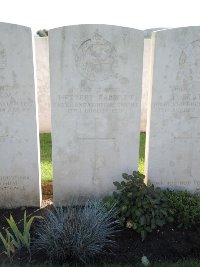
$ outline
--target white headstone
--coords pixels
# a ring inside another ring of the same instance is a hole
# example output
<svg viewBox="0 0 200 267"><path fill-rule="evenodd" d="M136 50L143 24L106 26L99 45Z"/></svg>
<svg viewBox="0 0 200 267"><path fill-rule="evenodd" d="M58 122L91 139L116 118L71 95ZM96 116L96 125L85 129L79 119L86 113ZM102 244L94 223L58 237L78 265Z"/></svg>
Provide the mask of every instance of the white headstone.
<svg viewBox="0 0 200 267"><path fill-rule="evenodd" d="M158 32L154 34L154 54L152 92L149 108L146 154L146 174L148 179L157 186L179 190L186 189L191 191L200 190L200 184L199 166L200 160L200 27L188 27L162 31Z"/></svg>
<svg viewBox="0 0 200 267"><path fill-rule="evenodd" d="M37 84L38 104L39 126L40 133L50 133L51 131L51 114L50 95L50 91L49 58L49 52L48 37L41 37L35 36L34 41L35 39L35 46L36 64Z"/></svg>
<svg viewBox="0 0 200 267"><path fill-rule="evenodd" d="M140 117L142 77L143 43L143 32L138 30L114 26L102 25L81 25L58 28L50 31L49 36L50 62L52 109L52 131L53 153L54 203L64 204L70 196L88 197L86 196L99 196L107 194L114 190L113 181L121 179L121 175L124 171L129 173L138 168Z"/></svg>
<svg viewBox="0 0 200 267"><path fill-rule="evenodd" d="M40 206L41 198L41 186L39 166L38 143L38 135L36 119L35 92L32 47L32 37L30 28L4 23L0 23L0 207L38 206Z"/></svg>
<svg viewBox="0 0 200 267"><path fill-rule="evenodd" d="M143 73L142 92L141 110L141 114L140 131L142 132L146 132L147 116L148 97L150 89L151 83L150 85L151 75L151 64L152 48L152 44L151 46L152 40L150 39L144 39L144 45L143 64Z"/></svg>

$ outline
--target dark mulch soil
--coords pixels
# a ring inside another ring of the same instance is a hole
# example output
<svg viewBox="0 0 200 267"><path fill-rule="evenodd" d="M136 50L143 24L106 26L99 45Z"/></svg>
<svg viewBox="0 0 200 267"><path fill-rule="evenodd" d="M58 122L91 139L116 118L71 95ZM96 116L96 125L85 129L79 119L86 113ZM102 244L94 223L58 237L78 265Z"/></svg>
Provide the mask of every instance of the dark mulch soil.
<svg viewBox="0 0 200 267"><path fill-rule="evenodd" d="M106 257L100 257L101 261L106 261L107 263L111 263L115 262L119 264L133 264L140 261L143 255L147 256L151 262L166 261L176 261L180 259L188 259L193 258L200 259L200 225L197 225L187 230L178 229L172 225L171 226L167 225L151 233L147 236L146 240L142 242L140 235L136 233L130 229L126 229L122 228L116 235L115 240L117 245L114 249L114 254L110 255ZM26 209L28 215L38 215L45 216L45 210L52 207L52 203L51 184L42 189L45 194L43 202L43 205L41 209L31 208ZM25 207L20 209L6 210L0 210L0 229L7 227L7 223L5 217L9 217L11 213L16 221L20 221L23 217ZM37 260L41 261L44 255L38 256Z"/></svg>
<svg viewBox="0 0 200 267"><path fill-rule="evenodd" d="M143 243L140 236L131 229L124 229L117 235L116 239L118 246L115 250L115 256L112 257L112 261L120 263L128 263L139 262L144 254L151 262L166 261L176 261L182 259L188 259L193 258L200 259L200 225L199 225L188 230L182 230L175 228L172 226L165 226L160 229L149 234Z"/></svg>
<svg viewBox="0 0 200 267"><path fill-rule="evenodd" d="M36 208L29 208L23 207L15 209L0 209L0 230L8 227L8 222L7 224L6 218L9 218L11 213L14 218L16 222L21 222L19 221L23 219L24 212L26 209L27 216L29 216L40 215L42 211L52 205L52 201L53 197L52 192L52 184L50 181L49 183L45 183L42 187L42 199L43 197L42 205L40 209Z"/></svg>

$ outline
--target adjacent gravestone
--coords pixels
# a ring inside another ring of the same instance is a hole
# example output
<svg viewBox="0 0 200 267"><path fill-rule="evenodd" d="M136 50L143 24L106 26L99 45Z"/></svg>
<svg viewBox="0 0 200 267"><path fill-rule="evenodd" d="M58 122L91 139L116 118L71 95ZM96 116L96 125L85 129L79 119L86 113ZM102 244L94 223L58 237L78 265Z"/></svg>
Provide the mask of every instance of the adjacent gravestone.
<svg viewBox="0 0 200 267"><path fill-rule="evenodd" d="M53 169L54 185L54 198L55 204L65 204L68 198L72 196L84 197L105 195L114 189L113 181L121 179L121 175L124 171L129 173L138 168L139 139L142 77L143 43L143 31L114 26L100 25L81 25L58 28L50 31L49 36L50 63L52 110Z"/></svg>
<svg viewBox="0 0 200 267"><path fill-rule="evenodd" d="M38 206L40 206L41 194L38 148L38 134L36 120L35 93L32 48L32 37L30 28L4 23L0 23L0 207Z"/></svg>
<svg viewBox="0 0 200 267"><path fill-rule="evenodd" d="M141 114L140 131L142 132L146 132L147 116L148 97L150 89L151 71L151 64L152 58L151 60L152 52L152 40L150 39L144 39L144 45L143 64L143 74L142 91L141 110Z"/></svg>
<svg viewBox="0 0 200 267"><path fill-rule="evenodd" d="M51 115L50 94L50 87L49 66L49 54L48 41L48 37L41 37L35 36L34 41L35 39L35 44L36 66L37 85L38 103L38 109L39 125L39 129L40 133L50 133L51 131Z"/></svg>
<svg viewBox="0 0 200 267"><path fill-rule="evenodd" d="M152 92L149 110L146 153L146 170L147 178L157 186L181 190L187 189L191 191L200 190L200 184L199 166L200 158L200 27L188 27L162 31L158 32L154 34L154 55Z"/></svg>

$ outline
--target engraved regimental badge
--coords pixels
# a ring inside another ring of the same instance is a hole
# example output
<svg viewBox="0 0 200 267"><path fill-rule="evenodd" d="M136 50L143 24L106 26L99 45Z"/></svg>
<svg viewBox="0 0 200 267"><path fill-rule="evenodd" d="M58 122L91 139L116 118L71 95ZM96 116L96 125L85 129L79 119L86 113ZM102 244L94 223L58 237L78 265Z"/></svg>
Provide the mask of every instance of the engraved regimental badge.
<svg viewBox="0 0 200 267"><path fill-rule="evenodd" d="M200 74L199 70L200 66L200 40L195 40L186 46L182 51L179 58L179 64L181 75L179 76L183 76L186 80L195 82L198 81L199 83L200 79Z"/></svg>
<svg viewBox="0 0 200 267"><path fill-rule="evenodd" d="M108 41L103 38L101 34L96 31L91 38L83 41L80 46L75 49L75 61L78 71L85 79L93 81L102 81L107 79L113 75L114 71L117 61L117 53L115 47Z"/></svg>

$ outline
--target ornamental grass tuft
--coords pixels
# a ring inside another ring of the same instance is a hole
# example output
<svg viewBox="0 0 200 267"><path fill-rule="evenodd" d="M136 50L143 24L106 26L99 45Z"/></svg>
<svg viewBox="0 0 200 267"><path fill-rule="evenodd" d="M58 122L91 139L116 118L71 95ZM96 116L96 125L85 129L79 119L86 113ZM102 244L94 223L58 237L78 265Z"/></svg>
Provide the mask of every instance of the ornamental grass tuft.
<svg viewBox="0 0 200 267"><path fill-rule="evenodd" d="M52 210L48 210L46 217L43 221L40 222L36 230L36 237L34 241L33 249L37 252L43 252L51 262L56 262L63 263L72 260L80 261L84 263L87 263L97 255L106 253L111 251L115 243L113 239L118 227L118 221L113 219L116 215L116 211L114 207L109 210L105 209L103 202L99 200L87 200L84 206L80 206L76 205L75 201L71 201L70 205L64 208L60 207Z"/></svg>

